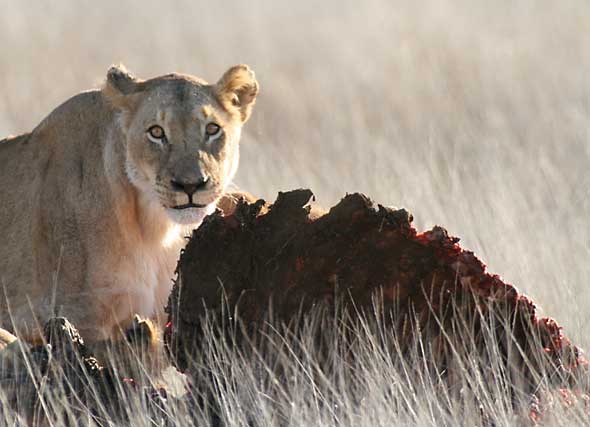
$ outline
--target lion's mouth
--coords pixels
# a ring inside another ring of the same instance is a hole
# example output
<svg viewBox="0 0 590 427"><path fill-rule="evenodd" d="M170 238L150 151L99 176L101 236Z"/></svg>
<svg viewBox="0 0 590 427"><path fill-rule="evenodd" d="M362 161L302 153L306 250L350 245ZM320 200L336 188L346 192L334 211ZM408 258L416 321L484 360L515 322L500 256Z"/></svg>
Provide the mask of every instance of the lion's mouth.
<svg viewBox="0 0 590 427"><path fill-rule="evenodd" d="M171 207L176 210L180 210L192 208L203 208L207 207L206 205L191 203L186 203L188 204L179 205Z"/></svg>

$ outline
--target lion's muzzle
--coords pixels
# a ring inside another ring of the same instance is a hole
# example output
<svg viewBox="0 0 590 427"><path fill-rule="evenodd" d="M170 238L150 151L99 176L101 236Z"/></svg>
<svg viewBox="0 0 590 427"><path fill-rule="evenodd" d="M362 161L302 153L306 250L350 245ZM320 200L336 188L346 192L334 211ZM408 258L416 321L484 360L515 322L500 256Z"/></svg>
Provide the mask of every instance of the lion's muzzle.
<svg viewBox="0 0 590 427"><path fill-rule="evenodd" d="M207 186L211 179L206 175L201 175L198 180L194 182L177 179L172 179L170 183L172 188L175 192L183 192L187 195L188 199L188 203L180 205L174 206L173 208L178 210L182 209L193 208L202 208L206 207L206 205L194 203L193 201L193 197L196 192L200 190L204 190Z"/></svg>

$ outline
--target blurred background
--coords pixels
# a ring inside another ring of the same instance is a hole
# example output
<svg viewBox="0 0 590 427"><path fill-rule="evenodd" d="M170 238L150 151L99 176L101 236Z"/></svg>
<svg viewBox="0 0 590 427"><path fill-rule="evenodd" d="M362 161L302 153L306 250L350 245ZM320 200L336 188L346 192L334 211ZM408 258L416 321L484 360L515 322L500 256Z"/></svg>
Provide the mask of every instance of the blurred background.
<svg viewBox="0 0 590 427"><path fill-rule="evenodd" d="M546 315L555 316L577 343L590 347L590 3L586 1L478 0L369 0L364 2L341 0L283 2L267 0L230 1L176 1L164 6L163 2L133 1L19 2L0 0L0 136L30 131L48 112L77 92L100 86L110 64L122 63L143 79L172 71L195 74L213 83L233 63L248 63L256 72L262 90L242 141L242 160L236 184L271 201L278 191L302 187L312 188L320 204L329 207L347 192L362 191L381 204L410 209L420 231L439 223L461 238L463 247L474 250L490 269L531 296Z"/></svg>

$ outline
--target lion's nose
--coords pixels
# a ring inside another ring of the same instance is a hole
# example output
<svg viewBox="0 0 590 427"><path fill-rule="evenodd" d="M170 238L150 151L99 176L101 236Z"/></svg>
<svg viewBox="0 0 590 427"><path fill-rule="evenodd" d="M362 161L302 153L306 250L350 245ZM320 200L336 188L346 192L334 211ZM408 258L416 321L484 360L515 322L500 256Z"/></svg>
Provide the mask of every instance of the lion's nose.
<svg viewBox="0 0 590 427"><path fill-rule="evenodd" d="M178 180L171 180L171 185L174 191L186 193L188 196L192 196L195 192L205 187L209 180L209 176L203 176L199 181L195 182L185 182Z"/></svg>

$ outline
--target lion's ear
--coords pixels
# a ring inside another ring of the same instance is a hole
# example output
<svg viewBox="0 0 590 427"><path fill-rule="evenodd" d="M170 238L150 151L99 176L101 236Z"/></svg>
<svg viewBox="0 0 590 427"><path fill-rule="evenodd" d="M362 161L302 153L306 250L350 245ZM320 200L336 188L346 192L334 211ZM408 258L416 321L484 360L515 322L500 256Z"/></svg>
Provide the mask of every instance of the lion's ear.
<svg viewBox="0 0 590 427"><path fill-rule="evenodd" d="M257 95L259 90L259 86L253 71L246 65L236 65L227 70L214 87L218 98L223 105L229 109L238 109L242 122L246 122L249 117Z"/></svg>
<svg viewBox="0 0 590 427"><path fill-rule="evenodd" d="M103 89L103 93L108 100L115 106L121 108L127 107L130 100L125 96L132 94L137 91L139 80L134 76L121 64L111 66L108 71L105 85Z"/></svg>
<svg viewBox="0 0 590 427"><path fill-rule="evenodd" d="M138 81L136 77L131 74L125 67L124 65L120 64L118 65L114 65L110 67L107 73L107 80L106 85L121 94L126 95L134 92L134 90Z"/></svg>

